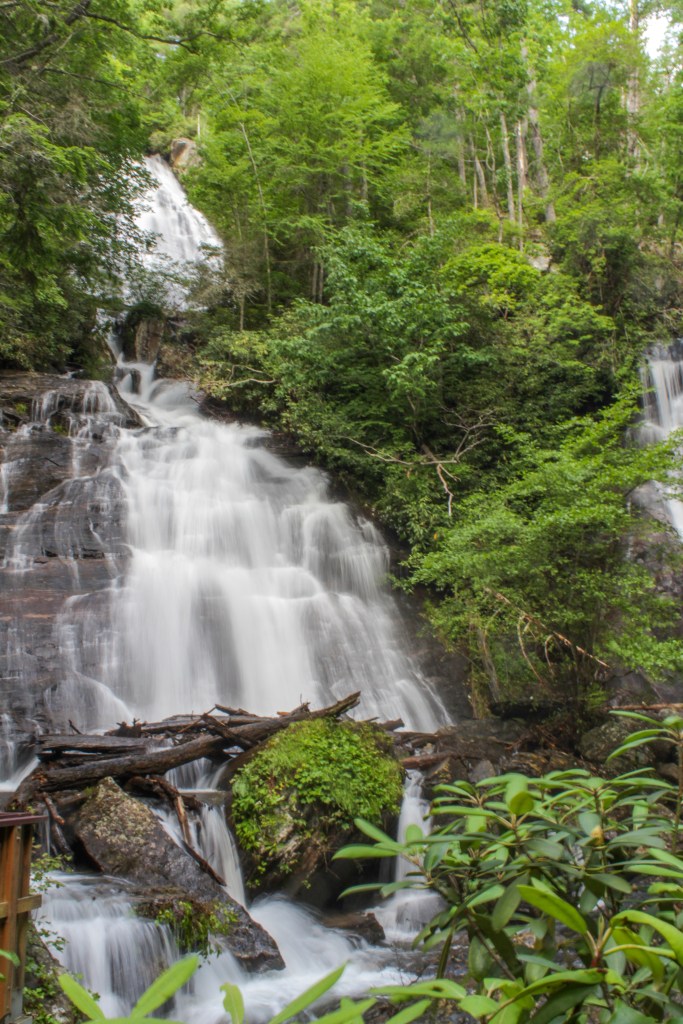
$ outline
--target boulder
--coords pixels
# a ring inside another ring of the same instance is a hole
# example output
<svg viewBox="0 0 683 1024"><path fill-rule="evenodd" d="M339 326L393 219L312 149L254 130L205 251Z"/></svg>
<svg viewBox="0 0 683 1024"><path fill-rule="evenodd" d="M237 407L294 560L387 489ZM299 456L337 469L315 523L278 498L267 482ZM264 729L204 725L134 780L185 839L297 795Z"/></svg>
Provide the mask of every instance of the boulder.
<svg viewBox="0 0 683 1024"><path fill-rule="evenodd" d="M110 779L105 779L94 788L74 814L73 827L76 839L91 862L102 872L127 879L148 892L148 901L141 911L155 918L161 912L175 914L178 921L187 919L189 904L197 935L211 930L213 943L230 951L247 970L258 971L283 968L284 964L274 941L223 888L172 840L148 806L125 793Z"/></svg>
<svg viewBox="0 0 683 1024"><path fill-rule="evenodd" d="M166 327L165 321L161 318L146 318L139 321L135 328L134 346L136 359L141 362L152 363L157 359L165 335Z"/></svg>
<svg viewBox="0 0 683 1024"><path fill-rule="evenodd" d="M579 740L579 751L586 760L596 764L604 764L609 756L626 738L629 734L639 729L639 724L631 719L612 716L606 721L584 733ZM611 762L615 771L624 771L654 763L654 756L648 744L634 749Z"/></svg>
<svg viewBox="0 0 683 1024"><path fill-rule="evenodd" d="M323 916L323 923L328 927L344 931L357 938L375 945L379 945L385 941L385 931L372 912L350 912L342 912L328 913Z"/></svg>
<svg viewBox="0 0 683 1024"><path fill-rule="evenodd" d="M673 525L670 511L662 485L654 481L649 481L644 484L637 486L630 494L630 499L634 505L651 518L669 527Z"/></svg>
<svg viewBox="0 0 683 1024"><path fill-rule="evenodd" d="M656 704L659 700L659 694L647 678L641 673L634 671L612 677L604 683L605 703L611 707L617 708L624 705L646 704Z"/></svg>
<svg viewBox="0 0 683 1024"><path fill-rule="evenodd" d="M186 137L180 137L172 141L170 149L170 163L173 170L180 174L191 167L196 166L201 162L199 156L196 142Z"/></svg>

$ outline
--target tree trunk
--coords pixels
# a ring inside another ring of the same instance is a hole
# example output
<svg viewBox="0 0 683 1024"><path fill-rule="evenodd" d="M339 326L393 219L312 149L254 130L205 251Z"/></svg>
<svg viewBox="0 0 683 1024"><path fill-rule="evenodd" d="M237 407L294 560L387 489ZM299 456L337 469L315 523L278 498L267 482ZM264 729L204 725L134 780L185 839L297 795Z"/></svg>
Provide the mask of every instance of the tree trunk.
<svg viewBox="0 0 683 1024"><path fill-rule="evenodd" d="M516 122L516 147L517 169L517 210L518 224L520 235L520 246L523 235L524 223L524 216L523 203L524 193L528 186L528 163L525 138L526 134L526 125L519 121Z"/></svg>
<svg viewBox="0 0 683 1024"><path fill-rule="evenodd" d="M477 185L478 187L478 193L483 206L489 205L489 200L485 174L482 166L478 158L473 139L470 137L469 143L474 165L476 182L475 191L475 209L477 206Z"/></svg>
<svg viewBox="0 0 683 1024"><path fill-rule="evenodd" d="M527 68L528 121L529 131L534 152L537 188L541 198L546 202L545 216L546 222L554 222L556 218L554 204L548 199L549 187L549 177L544 160L544 152L538 107L536 105L537 84L535 78L535 74L528 62L528 54L526 46L522 46L522 56Z"/></svg>
<svg viewBox="0 0 683 1024"><path fill-rule="evenodd" d="M466 144L464 134L462 130L462 125L464 118L462 109L458 108L456 112L456 120L460 127L458 138L457 158L458 166L458 174L464 190L466 191L467 185L466 154Z"/></svg>
<svg viewBox="0 0 683 1024"><path fill-rule="evenodd" d="M504 160L506 184L508 214L508 218L511 223L515 223L515 204L513 178L513 171L509 143L509 135L505 115L502 110L500 113L501 133L502 147Z"/></svg>
<svg viewBox="0 0 683 1024"><path fill-rule="evenodd" d="M239 126L244 139L258 192L263 220L263 247L266 276L266 301L268 314L270 313L272 304L272 283L271 262L267 208L258 170L248 135L244 123L240 122Z"/></svg>
<svg viewBox="0 0 683 1024"><path fill-rule="evenodd" d="M628 122L627 135L627 147L629 156L636 160L638 156L640 147L637 129L638 118L640 113L640 89L639 70L636 65L628 77L626 99L626 106ZM629 28L637 40L640 27L638 0L629 0Z"/></svg>

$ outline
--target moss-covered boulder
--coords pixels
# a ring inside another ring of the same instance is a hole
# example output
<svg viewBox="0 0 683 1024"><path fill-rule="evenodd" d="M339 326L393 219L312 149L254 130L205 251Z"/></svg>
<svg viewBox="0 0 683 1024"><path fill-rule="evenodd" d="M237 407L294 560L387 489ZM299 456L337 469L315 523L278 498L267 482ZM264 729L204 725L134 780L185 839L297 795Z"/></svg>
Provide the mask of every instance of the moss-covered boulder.
<svg viewBox="0 0 683 1024"><path fill-rule="evenodd" d="M344 883L337 862L333 873L329 868L330 856L354 834L354 819L360 817L378 825L398 812L402 793L402 769L394 757L392 742L382 730L366 723L319 719L294 724L268 741L237 773L233 782L232 813L236 835L247 860L247 882L252 889L284 888L291 895L311 886L315 878L322 891L313 901L323 904L333 898Z"/></svg>

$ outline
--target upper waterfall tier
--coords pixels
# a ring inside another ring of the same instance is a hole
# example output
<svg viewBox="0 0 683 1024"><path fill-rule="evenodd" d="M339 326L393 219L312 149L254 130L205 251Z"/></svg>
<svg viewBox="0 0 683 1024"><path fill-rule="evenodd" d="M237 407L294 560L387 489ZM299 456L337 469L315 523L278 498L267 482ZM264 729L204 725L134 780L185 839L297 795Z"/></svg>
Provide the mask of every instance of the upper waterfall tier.
<svg viewBox="0 0 683 1024"><path fill-rule="evenodd" d="M219 249L223 246L220 238L202 213L189 203L183 189L170 167L160 155L154 155L144 159L144 167L152 179L152 185L139 201L136 222L141 231L152 235L154 239L151 258L165 257L176 263L195 263L202 257L205 247Z"/></svg>

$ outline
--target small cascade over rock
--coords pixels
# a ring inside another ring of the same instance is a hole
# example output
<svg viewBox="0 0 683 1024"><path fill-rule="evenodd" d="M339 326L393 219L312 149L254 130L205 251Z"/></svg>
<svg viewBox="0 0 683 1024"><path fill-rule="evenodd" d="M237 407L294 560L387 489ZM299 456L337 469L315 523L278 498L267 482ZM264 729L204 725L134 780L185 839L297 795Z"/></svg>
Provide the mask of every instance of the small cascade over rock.
<svg viewBox="0 0 683 1024"><path fill-rule="evenodd" d="M644 421L640 429L643 440L648 443L664 440L675 430L683 428L683 340L678 340L668 347L657 346L651 350L641 374L644 388ZM653 484L639 494L637 499L657 518L661 518L662 509L678 534L683 538L683 501L668 497L663 487Z"/></svg>
<svg viewBox="0 0 683 1024"><path fill-rule="evenodd" d="M50 934L61 939L57 953L64 968L82 979L82 983L91 991L98 993L101 1008L107 1016L115 1017L126 1014L142 993L162 971L178 959L181 955L169 927L147 920L136 913L136 906L141 898L118 883L88 875L55 874L52 885L43 896L43 905L38 915L38 924Z"/></svg>
<svg viewBox="0 0 683 1024"><path fill-rule="evenodd" d="M384 903L375 908L373 913L383 928L387 941L397 943L409 943L427 922L439 911L442 901L438 894L415 887L398 890ZM425 835L430 834L432 826L429 803L423 796L423 776L419 771L411 770L406 775L404 795L397 830L398 842L405 842L412 827L418 828ZM398 883L407 881L411 874L411 864L404 858L398 857L395 862L394 881Z"/></svg>

